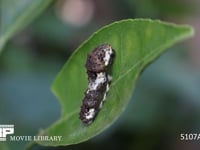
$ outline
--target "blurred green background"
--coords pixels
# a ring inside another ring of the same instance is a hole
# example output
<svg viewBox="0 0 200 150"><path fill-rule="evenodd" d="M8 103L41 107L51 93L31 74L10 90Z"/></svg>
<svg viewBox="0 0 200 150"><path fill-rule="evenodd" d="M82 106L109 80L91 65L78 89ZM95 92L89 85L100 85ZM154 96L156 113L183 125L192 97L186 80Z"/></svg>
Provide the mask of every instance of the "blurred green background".
<svg viewBox="0 0 200 150"><path fill-rule="evenodd" d="M200 41L200 21L198 8L200 1L196 0L128 0L57 0L52 3L40 16L9 40L0 56L0 124L15 124L15 135L36 135L39 129L44 129L59 118L61 112L61 108L59 103L51 92L50 87L56 75L75 49L94 32L102 26L118 20L130 18L147 18L158 19L179 24L190 24L195 28L196 34L194 38L183 43L176 45L163 55L146 69L139 80L130 103L127 109L115 124L98 136L84 143L65 147L46 147L38 146L33 149L44 150L64 149L77 150L92 149L99 150L103 149L148 150L198 150L200 147L200 141L180 141L180 133L200 133ZM22 149L27 142L12 142L8 143L0 143L0 147L7 149Z"/></svg>

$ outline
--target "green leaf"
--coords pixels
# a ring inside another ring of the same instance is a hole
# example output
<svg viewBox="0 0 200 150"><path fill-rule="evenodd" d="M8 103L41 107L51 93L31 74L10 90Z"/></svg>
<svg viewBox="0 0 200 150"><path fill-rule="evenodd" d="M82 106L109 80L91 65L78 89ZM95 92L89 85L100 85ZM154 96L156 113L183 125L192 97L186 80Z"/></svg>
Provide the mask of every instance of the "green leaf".
<svg viewBox="0 0 200 150"><path fill-rule="evenodd" d="M141 19L134 20L130 19L113 23L104 27L95 33L76 50L64 66L57 76L52 87L53 91L60 101L62 108L62 115L60 119L46 130L40 132L40 135L44 135L53 136L57 135L62 136L62 141L50 142L40 141L39 144L52 146L76 144L87 140L97 135L113 124L116 119L120 117L121 114L126 108L134 89L136 81L145 67L154 60L169 47L178 42L193 35L193 29L188 26L180 26L173 24L156 21ZM108 43L117 51L112 70L113 81L112 79L111 87L103 107L93 123L88 126L84 126L79 119L79 113L83 98L88 84L85 66L87 55L89 53L96 47L104 43Z"/></svg>
<svg viewBox="0 0 200 150"><path fill-rule="evenodd" d="M3 48L3 47L9 38L10 38L18 31L24 27L40 14L46 7L50 4L51 0L1 0L0 3L0 20L0 54Z"/></svg>

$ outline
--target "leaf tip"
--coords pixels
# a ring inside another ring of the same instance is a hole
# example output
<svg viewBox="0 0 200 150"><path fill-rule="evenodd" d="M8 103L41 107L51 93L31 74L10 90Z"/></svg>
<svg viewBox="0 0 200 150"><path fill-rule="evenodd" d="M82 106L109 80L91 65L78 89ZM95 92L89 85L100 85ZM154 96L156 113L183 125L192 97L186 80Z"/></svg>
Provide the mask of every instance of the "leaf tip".
<svg viewBox="0 0 200 150"><path fill-rule="evenodd" d="M187 26L188 30L188 34L191 38L192 37L195 35L195 29L191 26L189 25Z"/></svg>

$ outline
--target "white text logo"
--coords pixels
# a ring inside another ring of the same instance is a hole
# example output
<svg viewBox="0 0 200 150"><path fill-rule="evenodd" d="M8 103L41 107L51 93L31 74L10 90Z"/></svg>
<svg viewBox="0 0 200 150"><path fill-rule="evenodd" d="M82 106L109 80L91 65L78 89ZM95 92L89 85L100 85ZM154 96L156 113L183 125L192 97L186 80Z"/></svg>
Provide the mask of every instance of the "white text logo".
<svg viewBox="0 0 200 150"><path fill-rule="evenodd" d="M0 141L6 141L6 139L7 135L12 134L14 134L14 125L0 125Z"/></svg>

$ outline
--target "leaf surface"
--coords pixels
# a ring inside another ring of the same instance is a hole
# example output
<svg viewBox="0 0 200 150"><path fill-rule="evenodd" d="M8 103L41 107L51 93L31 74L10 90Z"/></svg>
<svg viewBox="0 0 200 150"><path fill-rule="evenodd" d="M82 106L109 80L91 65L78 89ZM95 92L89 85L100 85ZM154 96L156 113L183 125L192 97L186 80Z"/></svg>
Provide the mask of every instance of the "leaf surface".
<svg viewBox="0 0 200 150"><path fill-rule="evenodd" d="M178 25L162 22L157 20L153 21L148 19L129 19L116 22L104 27L95 33L76 50L58 74L52 86L53 91L59 100L62 106L62 115L60 119L47 129L41 132L40 135L56 136L54 135L62 136L62 141L52 142L39 142L40 144L52 146L76 144L87 140L97 135L113 124L114 122L126 108L132 94L138 78L145 67L153 61L168 48L178 42L193 35L193 31L191 27L183 25ZM79 119L79 113L83 98L88 84L85 66L87 55L89 53L96 47L104 43L109 43L116 52L116 56L113 64L112 71L113 80L104 105L93 123L89 126L84 126Z"/></svg>

